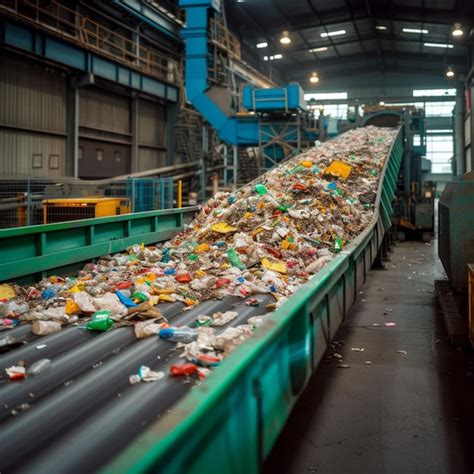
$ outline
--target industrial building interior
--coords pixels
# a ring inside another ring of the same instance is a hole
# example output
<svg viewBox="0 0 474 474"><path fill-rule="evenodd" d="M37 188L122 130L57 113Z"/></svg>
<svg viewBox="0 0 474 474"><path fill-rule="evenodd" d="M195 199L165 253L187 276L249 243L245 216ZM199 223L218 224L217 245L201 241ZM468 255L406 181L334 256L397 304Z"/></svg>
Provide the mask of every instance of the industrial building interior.
<svg viewBox="0 0 474 474"><path fill-rule="evenodd" d="M0 472L304 473L474 473L474 354L474 174L472 101L474 93L474 0L163 0L0 0L0 457Z"/></svg>

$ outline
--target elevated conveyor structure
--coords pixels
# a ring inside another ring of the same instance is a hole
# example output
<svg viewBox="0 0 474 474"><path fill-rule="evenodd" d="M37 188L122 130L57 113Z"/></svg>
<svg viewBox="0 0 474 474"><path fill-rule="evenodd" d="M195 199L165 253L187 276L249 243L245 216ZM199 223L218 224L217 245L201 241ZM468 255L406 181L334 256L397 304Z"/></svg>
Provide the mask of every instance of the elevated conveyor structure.
<svg viewBox="0 0 474 474"><path fill-rule="evenodd" d="M105 472L138 472L151 471L163 473L207 472L211 465L214 472L256 472L270 451L292 408L318 364L353 302L377 254L385 233L391 225L392 204L403 151L403 140L400 130L390 148L379 178L373 217L366 229L269 317L242 346L236 349L206 381L192 389L181 379L167 377L157 382L130 386L129 377L141 364L167 372L169 365L179 360L179 354L169 342L153 337L137 340L129 326L98 335L74 327L37 339L27 324L1 333L1 338L11 336L18 347L4 353L0 359L3 378L0 383L0 469L4 472L88 472L103 468ZM135 243L164 241L180 231L193 208L171 211L160 211L11 230L0 230L0 280L33 281L37 275L53 274L102 255L120 251ZM200 314L234 309L239 315L231 324L238 325L263 311L257 307L247 306L242 299L230 296L220 300L208 300L185 312L182 303L163 303L159 307L172 324L189 325ZM6 381L4 369L22 359L29 365L42 358L52 359L52 366L48 371L20 382ZM273 297L259 294L262 306Z"/></svg>

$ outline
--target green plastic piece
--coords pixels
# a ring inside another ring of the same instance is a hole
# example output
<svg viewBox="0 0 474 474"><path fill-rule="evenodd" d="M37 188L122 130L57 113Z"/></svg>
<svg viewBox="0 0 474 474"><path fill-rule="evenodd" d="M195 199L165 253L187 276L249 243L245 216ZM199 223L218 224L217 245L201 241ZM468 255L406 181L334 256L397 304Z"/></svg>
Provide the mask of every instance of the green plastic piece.
<svg viewBox="0 0 474 474"><path fill-rule="evenodd" d="M340 239L336 239L334 243L334 249L336 253L340 252L342 250L343 246L343 241Z"/></svg>
<svg viewBox="0 0 474 474"><path fill-rule="evenodd" d="M296 174L301 172L305 170L306 170L306 168L300 165L297 165L288 172L291 174Z"/></svg>
<svg viewBox="0 0 474 474"><path fill-rule="evenodd" d="M262 196L268 193L266 186L262 184L257 184L255 187L255 191L261 196Z"/></svg>
<svg viewBox="0 0 474 474"><path fill-rule="evenodd" d="M235 249L233 248L228 248L227 253L229 260L232 265L233 266L239 268L240 270L244 270L246 268L244 264L241 262Z"/></svg>
<svg viewBox="0 0 474 474"><path fill-rule="evenodd" d="M108 310L100 310L95 313L90 321L86 324L86 328L90 331L104 332L110 329L114 325L114 321L110 317L111 312Z"/></svg>
<svg viewBox="0 0 474 474"><path fill-rule="evenodd" d="M197 254L189 254L188 257L189 260L192 261L197 261L199 257L198 256Z"/></svg>
<svg viewBox="0 0 474 474"><path fill-rule="evenodd" d="M148 301L149 297L145 294L141 292L135 292L131 297L132 300L137 300L141 303Z"/></svg>

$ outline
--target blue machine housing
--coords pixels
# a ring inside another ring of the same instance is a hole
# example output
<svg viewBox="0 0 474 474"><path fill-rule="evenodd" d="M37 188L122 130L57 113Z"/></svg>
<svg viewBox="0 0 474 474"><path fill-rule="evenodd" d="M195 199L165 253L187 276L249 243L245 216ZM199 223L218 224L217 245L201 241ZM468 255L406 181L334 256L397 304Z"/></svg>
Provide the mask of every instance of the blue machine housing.
<svg viewBox="0 0 474 474"><path fill-rule="evenodd" d="M249 111L260 112L289 111L302 111L306 110L306 103L304 99L304 92L298 83L292 83L280 88L258 89L249 85L244 86L243 91L243 107Z"/></svg>
<svg viewBox="0 0 474 474"><path fill-rule="evenodd" d="M256 146L273 140L271 134L276 128L261 126L258 116L237 117L223 111L207 93L209 89L208 73L209 61L208 26L209 15L221 11L221 0L179 0L179 6L185 9L187 26L181 30L180 34L185 41L185 80L187 100L200 112L217 132L219 137L229 145L240 146ZM261 112L268 111L293 112L305 110L304 94L299 84L290 84L282 88L264 89L256 89L250 86L244 87L244 107L250 111ZM296 130L292 135L297 136Z"/></svg>

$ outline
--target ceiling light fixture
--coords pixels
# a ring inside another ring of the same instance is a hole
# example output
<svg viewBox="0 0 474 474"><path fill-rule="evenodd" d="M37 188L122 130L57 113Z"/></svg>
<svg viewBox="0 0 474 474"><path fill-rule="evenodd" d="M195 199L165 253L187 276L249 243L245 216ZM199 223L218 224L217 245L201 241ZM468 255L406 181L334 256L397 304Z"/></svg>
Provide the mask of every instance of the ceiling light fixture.
<svg viewBox="0 0 474 474"><path fill-rule="evenodd" d="M256 44L256 48L262 49L260 48L266 48L268 47L268 43L266 42L261 42Z"/></svg>
<svg viewBox="0 0 474 474"><path fill-rule="evenodd" d="M346 30L336 30L338 31L326 32L321 33L321 37L325 38L326 37L337 36L341 35L346 34Z"/></svg>
<svg viewBox="0 0 474 474"><path fill-rule="evenodd" d="M446 71L445 74L448 78L451 78L455 76L455 73L451 66L449 66Z"/></svg>
<svg viewBox="0 0 474 474"><path fill-rule="evenodd" d="M380 106L384 106L385 104L385 102L384 101L380 101L379 104Z"/></svg>
<svg viewBox="0 0 474 474"><path fill-rule="evenodd" d="M403 28L403 30L402 31L406 33L424 34L428 34L430 32L426 29L419 29L407 28Z"/></svg>
<svg viewBox="0 0 474 474"><path fill-rule="evenodd" d="M277 54L272 57L275 59L282 59L283 57L283 55L281 54Z"/></svg>
<svg viewBox="0 0 474 474"><path fill-rule="evenodd" d="M424 43L425 48L426 47L441 48L447 48L451 49L455 47L451 44L432 43Z"/></svg>
<svg viewBox="0 0 474 474"><path fill-rule="evenodd" d="M455 23L453 27L452 34L452 36L457 37L462 36L463 34L463 32L462 27L460 23Z"/></svg>
<svg viewBox="0 0 474 474"><path fill-rule="evenodd" d="M382 31L388 30L387 29L387 27L382 25L377 25L376 24L375 29Z"/></svg>
<svg viewBox="0 0 474 474"><path fill-rule="evenodd" d="M264 61L268 61L269 59L269 57L267 56L265 56L263 57Z"/></svg>
<svg viewBox="0 0 474 474"><path fill-rule="evenodd" d="M319 82L319 78L317 74L317 72L313 72L310 78L310 82L314 84Z"/></svg>
<svg viewBox="0 0 474 474"><path fill-rule="evenodd" d="M319 52L323 52L328 50L328 48L326 47L320 47L316 48L313 48L309 50L309 52L314 53Z"/></svg>
<svg viewBox="0 0 474 474"><path fill-rule="evenodd" d="M290 44L291 42L291 38L289 36L289 32L287 31L283 31L282 37L280 39L280 43L285 44Z"/></svg>

